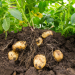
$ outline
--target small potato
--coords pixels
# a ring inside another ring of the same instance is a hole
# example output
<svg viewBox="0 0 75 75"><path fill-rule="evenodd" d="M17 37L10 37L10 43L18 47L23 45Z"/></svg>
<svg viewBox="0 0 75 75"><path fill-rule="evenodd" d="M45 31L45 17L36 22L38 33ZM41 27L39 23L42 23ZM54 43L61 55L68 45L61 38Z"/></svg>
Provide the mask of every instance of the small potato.
<svg viewBox="0 0 75 75"><path fill-rule="evenodd" d="M39 38L36 39L36 43L38 47L39 46L42 44L43 40L40 36Z"/></svg>
<svg viewBox="0 0 75 75"><path fill-rule="evenodd" d="M35 68L38 69L42 69L46 64L46 57L43 55L39 54L35 56L33 61L34 65Z"/></svg>
<svg viewBox="0 0 75 75"><path fill-rule="evenodd" d="M63 59L63 53L59 50L55 50L53 53L53 55L56 61L59 62Z"/></svg>
<svg viewBox="0 0 75 75"><path fill-rule="evenodd" d="M8 54L8 59L10 60L14 60L15 62L18 58L19 54L18 53L13 51L9 51Z"/></svg>
<svg viewBox="0 0 75 75"><path fill-rule="evenodd" d="M16 51L16 49L22 50L20 49L25 49L27 45L26 42L27 41L19 41L14 44L12 46L13 51Z"/></svg>
<svg viewBox="0 0 75 75"><path fill-rule="evenodd" d="M47 31L42 33L42 38L45 38L49 36L49 35L53 35L53 32L51 31Z"/></svg>

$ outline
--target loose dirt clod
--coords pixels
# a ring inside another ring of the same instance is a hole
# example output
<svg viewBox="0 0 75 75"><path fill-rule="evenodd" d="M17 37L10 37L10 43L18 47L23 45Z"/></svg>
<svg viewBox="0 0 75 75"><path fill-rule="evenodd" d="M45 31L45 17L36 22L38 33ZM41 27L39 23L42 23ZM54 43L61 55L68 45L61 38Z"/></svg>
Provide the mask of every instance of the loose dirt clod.
<svg viewBox="0 0 75 75"><path fill-rule="evenodd" d="M25 75L38 75L36 69L34 67L30 67L26 72Z"/></svg>
<svg viewBox="0 0 75 75"><path fill-rule="evenodd" d="M3 42L0 42L0 50L3 51L8 48L8 46L12 44L13 40L12 38L10 41L9 39L6 43L6 40L3 44ZM1 45L2 45L2 46L1 47Z"/></svg>

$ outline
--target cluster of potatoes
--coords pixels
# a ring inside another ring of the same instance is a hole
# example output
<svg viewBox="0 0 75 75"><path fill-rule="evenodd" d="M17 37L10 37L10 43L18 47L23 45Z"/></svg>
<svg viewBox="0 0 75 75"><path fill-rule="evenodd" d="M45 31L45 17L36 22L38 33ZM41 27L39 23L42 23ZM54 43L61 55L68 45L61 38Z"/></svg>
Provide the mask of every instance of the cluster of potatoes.
<svg viewBox="0 0 75 75"><path fill-rule="evenodd" d="M18 59L18 56L19 56L19 51L21 51L21 50L25 50L26 47L27 47L27 44L26 41L19 41L12 45L12 51L10 51L8 52L8 58L9 60L13 60L16 61ZM41 54L36 55L33 60L33 64L34 64L34 66L36 69L42 69L46 65L46 58L45 55ZM40 46L43 43L43 40L44 38L48 37L49 35L53 35L53 32L52 31L47 31L42 33L42 38L40 37L36 39L36 44L37 44L37 46ZM53 56L56 61L59 62L63 59L63 53L60 50L56 50L53 52ZM42 38L43 38L43 39Z"/></svg>
<svg viewBox="0 0 75 75"><path fill-rule="evenodd" d="M16 43L12 45L12 51L9 51L8 54L8 58L9 60L13 60L16 61L17 60L19 55L19 51L24 50L26 47L27 46L26 41L20 41L16 42Z"/></svg>

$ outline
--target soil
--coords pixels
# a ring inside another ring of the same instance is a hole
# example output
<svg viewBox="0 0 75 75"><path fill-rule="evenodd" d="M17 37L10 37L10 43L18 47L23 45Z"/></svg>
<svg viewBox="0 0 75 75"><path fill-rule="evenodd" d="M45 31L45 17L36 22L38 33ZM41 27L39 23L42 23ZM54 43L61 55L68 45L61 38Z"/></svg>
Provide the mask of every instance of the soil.
<svg viewBox="0 0 75 75"><path fill-rule="evenodd" d="M17 33L12 33L14 32L9 33L8 31L8 35L6 39L5 38L5 34L0 34L0 75L75 75L75 36L71 36L66 38L59 33L57 33L53 31L52 31L53 33L54 34L47 37L44 40L43 38L43 43L39 46L37 46L35 39L42 36L40 35L45 31L49 31L47 30L43 30L35 28L34 31L30 30L32 29L28 27L24 27L22 30ZM19 53L19 57L17 61L9 60L8 57L8 52L12 50L12 45L16 42L18 41L25 41L27 42L27 46L25 50L21 50ZM42 54L46 56L46 64L44 68L40 70L38 70L34 67L33 62L34 56L38 54ZM59 62L57 62L54 58L52 54L53 54L52 52L56 50L58 49L62 52L64 56L62 60Z"/></svg>

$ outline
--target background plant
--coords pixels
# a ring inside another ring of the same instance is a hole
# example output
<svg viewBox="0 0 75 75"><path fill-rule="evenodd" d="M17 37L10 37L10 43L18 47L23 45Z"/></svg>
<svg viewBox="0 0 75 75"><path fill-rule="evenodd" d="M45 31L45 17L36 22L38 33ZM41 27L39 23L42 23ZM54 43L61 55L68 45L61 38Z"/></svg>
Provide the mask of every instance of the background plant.
<svg viewBox="0 0 75 75"><path fill-rule="evenodd" d="M7 1L3 0L0 0L0 33L3 33L4 32L7 37L7 31L12 32L10 31L14 31L15 33L19 31L21 31L22 27L26 27L29 26L29 27L33 26L33 28L37 27L36 28L46 29L50 29L54 31L59 32L63 35L65 36L69 36L75 34L75 8L72 6L75 2L74 0L68 0L68 4L66 4L62 1L64 0L50 0L52 1L48 0L5 0Z"/></svg>

